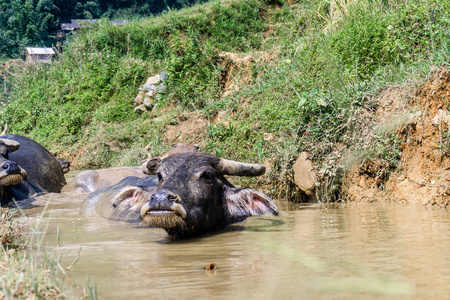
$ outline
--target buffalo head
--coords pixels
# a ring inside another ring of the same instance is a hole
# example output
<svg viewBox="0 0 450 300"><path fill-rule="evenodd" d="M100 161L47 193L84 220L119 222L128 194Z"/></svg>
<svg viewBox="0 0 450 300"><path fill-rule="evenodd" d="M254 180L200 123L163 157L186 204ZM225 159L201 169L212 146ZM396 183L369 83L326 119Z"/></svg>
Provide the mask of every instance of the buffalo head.
<svg viewBox="0 0 450 300"><path fill-rule="evenodd" d="M229 224L241 221L252 215L270 214L277 215L278 211L271 199L262 193L251 189L236 188L227 181L224 175L250 176L256 176L264 174L265 168L261 165L243 163L221 159L214 155L198 152L195 148L182 145L175 148L164 158L156 158L144 164L143 169L144 173L156 174L158 181L158 185L148 200L141 208L140 212L143 222L155 227L163 228L172 236L183 236L197 234L212 230L220 229Z"/></svg>
<svg viewBox="0 0 450 300"><path fill-rule="evenodd" d="M19 149L20 143L13 140L0 137L0 190L3 190L3 187L17 184L23 181L27 176L26 171L19 166L15 161L9 160L9 153L13 152Z"/></svg>
<svg viewBox="0 0 450 300"><path fill-rule="evenodd" d="M150 160L142 165L144 173L151 175L152 180L139 180L126 177L123 182L104 191L94 193L92 201L87 200L87 206L97 205L95 209L102 216L110 219L134 222L142 222L150 226L165 229L169 235L180 238L201 234L210 231L222 229L229 224L241 221L250 216L266 214L278 215L278 209L269 197L262 193L252 189L235 187L226 180L225 175L246 176L258 176L264 174L265 170L264 166L256 164L250 164L221 159L214 155L200 152L194 147L183 145L179 145L163 157Z"/></svg>
<svg viewBox="0 0 450 300"><path fill-rule="evenodd" d="M6 205L13 200L19 200L28 199L40 194L51 192L60 192L62 188L66 183L61 166L52 154L40 144L26 137L13 134L6 134L6 129L0 136L0 205Z"/></svg>

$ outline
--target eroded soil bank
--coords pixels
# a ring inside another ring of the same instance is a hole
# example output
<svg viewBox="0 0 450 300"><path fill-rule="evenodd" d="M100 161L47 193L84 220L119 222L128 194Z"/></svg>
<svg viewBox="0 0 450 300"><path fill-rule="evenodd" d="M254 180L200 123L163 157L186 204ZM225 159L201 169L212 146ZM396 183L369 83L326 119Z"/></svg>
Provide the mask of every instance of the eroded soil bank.
<svg viewBox="0 0 450 300"><path fill-rule="evenodd" d="M368 134L372 136L383 127L395 133L399 138L400 163L394 168L388 166L379 159L370 159L361 164L360 162L353 165L344 177L343 192L347 199L355 201L386 201L416 203L426 205L448 206L450 199L450 161L449 157L450 145L450 114L449 110L450 96L450 72L445 68L439 68L425 83L414 90L404 90L398 86L388 89L376 99L376 109L371 118L377 125Z"/></svg>

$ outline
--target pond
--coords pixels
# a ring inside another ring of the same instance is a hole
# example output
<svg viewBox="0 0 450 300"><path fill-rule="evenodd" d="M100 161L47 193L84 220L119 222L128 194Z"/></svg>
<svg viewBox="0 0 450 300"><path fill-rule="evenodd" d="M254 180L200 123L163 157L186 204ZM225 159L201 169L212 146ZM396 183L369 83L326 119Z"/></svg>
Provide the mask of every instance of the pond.
<svg viewBox="0 0 450 300"><path fill-rule="evenodd" d="M280 203L281 217L253 217L241 223L230 226L223 231L183 241L171 241L164 230L140 227L136 225L109 221L100 218L79 216L79 210L83 197L66 194L50 194L38 198L37 207L24 210L31 217L41 215L48 200L41 228L44 243L49 251L63 257L62 262L63 267L69 267L74 260L78 259L68 272L70 280L81 286L86 285L87 278L96 285L100 299L330 299L368 299L446 299L450 293L450 215L448 210L403 204L370 203L312 204L308 205ZM204 270L205 266L212 263L217 266L217 270Z"/></svg>

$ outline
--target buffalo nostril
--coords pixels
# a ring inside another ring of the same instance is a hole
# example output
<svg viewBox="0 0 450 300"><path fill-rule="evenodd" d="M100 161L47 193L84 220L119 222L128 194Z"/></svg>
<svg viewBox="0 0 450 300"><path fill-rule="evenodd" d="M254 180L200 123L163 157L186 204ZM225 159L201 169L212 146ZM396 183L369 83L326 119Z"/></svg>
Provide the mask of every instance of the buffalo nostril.
<svg viewBox="0 0 450 300"><path fill-rule="evenodd" d="M182 202L182 200L180 196L176 194L172 194L171 196L170 194L169 200L174 201L172 202L178 203Z"/></svg>
<svg viewBox="0 0 450 300"><path fill-rule="evenodd" d="M166 205L172 202L178 203L182 201L181 200L180 196L176 194L166 190L167 191L157 191L149 197L151 202L160 203L166 203Z"/></svg>
<svg viewBox="0 0 450 300"><path fill-rule="evenodd" d="M172 193L168 195L168 200L173 202L178 203L182 202L182 201L181 197L177 194L172 194Z"/></svg>
<svg viewBox="0 0 450 300"><path fill-rule="evenodd" d="M18 168L16 163L12 162L6 162L2 165L2 169L4 169L6 171L13 171L17 169Z"/></svg>

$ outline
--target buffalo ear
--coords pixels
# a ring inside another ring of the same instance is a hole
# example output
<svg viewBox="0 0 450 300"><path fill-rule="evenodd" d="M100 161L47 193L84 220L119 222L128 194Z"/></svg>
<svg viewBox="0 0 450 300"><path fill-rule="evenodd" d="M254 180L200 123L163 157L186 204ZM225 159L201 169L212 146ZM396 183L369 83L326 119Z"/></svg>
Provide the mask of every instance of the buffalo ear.
<svg viewBox="0 0 450 300"><path fill-rule="evenodd" d="M142 206L149 198L149 193L140 187L138 186L126 186L117 192L113 188L108 191L97 200L98 202L95 208L96 212L101 216L110 220L121 221L123 222L136 223L141 221L140 210Z"/></svg>
<svg viewBox="0 0 450 300"><path fill-rule="evenodd" d="M266 195L262 193L252 189L228 188L225 192L225 199L227 208L232 222L238 222L243 220L250 216L260 215L267 214L271 214L276 216L279 214L278 209L275 203Z"/></svg>
<svg viewBox="0 0 450 300"><path fill-rule="evenodd" d="M149 175L155 175L159 166L161 159L159 158L154 158L147 161L142 164L142 172Z"/></svg>

